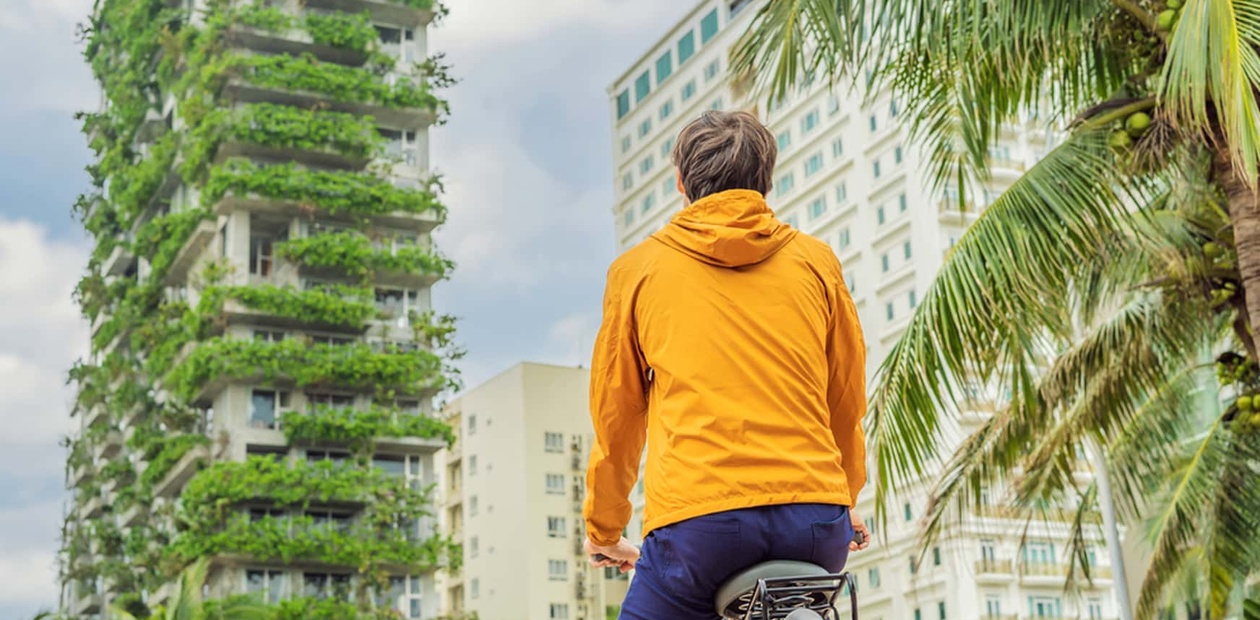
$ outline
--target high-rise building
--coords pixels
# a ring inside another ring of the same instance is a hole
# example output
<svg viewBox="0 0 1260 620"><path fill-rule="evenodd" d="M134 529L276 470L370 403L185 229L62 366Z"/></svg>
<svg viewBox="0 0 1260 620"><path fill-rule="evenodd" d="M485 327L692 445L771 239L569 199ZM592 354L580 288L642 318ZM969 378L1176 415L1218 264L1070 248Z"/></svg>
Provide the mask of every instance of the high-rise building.
<svg viewBox="0 0 1260 620"><path fill-rule="evenodd" d="M82 119L97 160L89 167L94 185L75 208L96 246L76 296L92 326L92 351L71 373L79 388L73 411L82 428L68 443L67 483L75 495L66 517L62 554L62 610L74 618L98 618L116 605L142 614L179 596L175 581L184 567L206 559L210 598L249 593L281 608L280 618L376 618L389 608L412 620L436 616L434 573L460 553L436 528L429 492L438 479L434 455L449 441L450 429L431 415L433 397L451 386L451 321L430 312L429 290L450 268L429 239L446 214L428 164L427 133L447 110L436 90L448 83L440 62L426 60L426 28L445 10L433 0L99 0L88 23L85 54L102 89L102 106Z"/></svg>
<svg viewBox="0 0 1260 620"><path fill-rule="evenodd" d="M628 582L626 575L591 567L584 552L583 503L586 467L593 435L588 401L589 370L522 362L457 398L447 408L448 422L457 434L453 448L447 451L444 482L446 527L464 547L463 569L448 576L446 603L449 613L475 612L480 620L599 620L616 615Z"/></svg>
<svg viewBox="0 0 1260 620"><path fill-rule="evenodd" d="M728 52L765 0L701 0L609 88L616 202L613 209L619 249L627 250L664 225L683 205L669 153L682 126L709 109L741 109L755 112L777 138L779 156L769 202L783 221L828 243L839 257L867 337L869 378L905 328L923 292L928 289L944 257L976 215L1055 144L1055 132L1030 120L1004 127L1000 145L991 148L992 182L968 198L969 213L962 212L957 195L932 193L922 170L922 156L898 124L899 103L887 93L853 92L818 79L771 106L741 97L731 87L727 72ZM864 618L930 620L969 618L1060 617L1109 618L1117 615L1107 555L1098 536L1091 534L1095 579L1078 602L1062 594L1068 564L1063 552L1073 511L1051 511L1031 520L987 506L946 532L937 547L927 550L924 565L915 565L916 535L927 495L922 485L886 499L896 510L871 550L851 556L849 568L859 579ZM632 536L641 532L642 481L634 493L635 517L629 528ZM873 520L873 484L859 498L858 511ZM966 415L964 431L976 428L985 418L983 410Z"/></svg>

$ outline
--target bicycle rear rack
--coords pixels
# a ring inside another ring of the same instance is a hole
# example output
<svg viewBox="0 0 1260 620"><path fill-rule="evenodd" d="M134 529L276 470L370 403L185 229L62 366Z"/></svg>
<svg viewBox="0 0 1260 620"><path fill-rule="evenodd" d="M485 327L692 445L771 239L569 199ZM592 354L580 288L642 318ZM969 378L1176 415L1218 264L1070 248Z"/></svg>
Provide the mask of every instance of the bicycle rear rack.
<svg viewBox="0 0 1260 620"><path fill-rule="evenodd" d="M805 608L813 611L826 620L839 620L835 607L835 602L841 591L847 589L850 599L852 620L858 620L857 591L857 580L850 572L806 577L791 577L759 580L756 588L740 599L738 608L743 614L743 620L781 620L797 609Z"/></svg>

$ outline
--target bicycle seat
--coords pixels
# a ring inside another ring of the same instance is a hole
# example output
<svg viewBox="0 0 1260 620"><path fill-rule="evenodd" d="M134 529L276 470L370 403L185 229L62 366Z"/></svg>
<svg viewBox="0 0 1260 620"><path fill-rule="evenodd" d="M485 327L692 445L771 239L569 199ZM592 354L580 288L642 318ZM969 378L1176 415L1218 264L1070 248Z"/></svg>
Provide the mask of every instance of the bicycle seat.
<svg viewBox="0 0 1260 620"><path fill-rule="evenodd" d="M755 610L753 617L760 618L762 583L791 587L795 590L794 595L798 607L829 607L832 595L839 587L836 576L829 573L826 569L811 563L795 561L770 561L755 565L732 576L719 587L715 599L715 607L718 615L725 619L745 619L750 609ZM773 615L779 619L785 615Z"/></svg>

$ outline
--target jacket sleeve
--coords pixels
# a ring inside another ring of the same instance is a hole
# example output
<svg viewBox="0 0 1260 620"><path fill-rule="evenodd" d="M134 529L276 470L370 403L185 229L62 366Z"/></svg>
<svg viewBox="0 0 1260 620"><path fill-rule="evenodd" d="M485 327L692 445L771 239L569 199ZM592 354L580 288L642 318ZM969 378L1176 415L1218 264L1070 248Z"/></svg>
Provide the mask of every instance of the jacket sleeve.
<svg viewBox="0 0 1260 620"><path fill-rule="evenodd" d="M841 452L841 464L846 474L851 500L856 505L858 495L866 482L866 457L865 436L861 423L867 408L866 383L866 346L856 309L837 262L836 274L831 287L833 312L829 327L827 350L829 372L828 403L831 416L831 427L836 444Z"/></svg>
<svg viewBox="0 0 1260 620"><path fill-rule="evenodd" d="M603 305L603 319L595 345L591 370L590 405L595 438L588 467L584 515L588 537L594 545L607 546L618 542L631 517L630 493L638 477L639 465L646 438L647 411L646 364L638 346L633 305L635 284L615 262L609 270Z"/></svg>

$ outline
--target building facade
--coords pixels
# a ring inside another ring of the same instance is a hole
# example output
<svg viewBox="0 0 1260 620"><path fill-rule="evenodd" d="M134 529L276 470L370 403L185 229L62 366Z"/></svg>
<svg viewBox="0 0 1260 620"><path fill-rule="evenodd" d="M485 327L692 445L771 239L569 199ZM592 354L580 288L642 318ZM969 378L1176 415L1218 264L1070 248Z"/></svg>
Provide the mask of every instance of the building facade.
<svg viewBox="0 0 1260 620"><path fill-rule="evenodd" d="M584 524L582 512L586 470L593 433L589 409L589 370L522 362L457 398L447 408L447 421L458 434L453 448L446 452L444 490L447 527L463 546L465 557L462 569L445 580L446 606L452 615L474 611L480 620L600 620L616 614L628 583L628 577L590 566L583 550Z"/></svg>
<svg viewBox="0 0 1260 620"><path fill-rule="evenodd" d="M429 311L429 290L450 268L429 239L446 214L429 170L427 132L447 111L437 89L447 84L441 64L427 61L426 29L445 9L431 0L99 0L90 19L85 54L103 91L101 109L82 116L94 152L93 187L75 207L96 246L76 295L92 327L92 353L71 372L79 391L73 411L82 430L68 441L67 483L74 493L65 522L62 555L62 611L74 618L111 617L114 606L142 615L176 600L180 572L200 559L208 562L208 597L250 594L278 608L278 618L380 618L390 609L411 620L437 615L435 570L459 558L459 548L437 530L431 495L439 477L434 455L450 441L450 430L431 414L433 397L452 386L451 321Z"/></svg>
<svg viewBox="0 0 1260 620"><path fill-rule="evenodd" d="M615 191L614 215L619 249L625 251L664 225L683 206L669 154L680 129L707 109L743 109L755 113L776 136L779 154L769 203L783 221L828 243L839 257L868 341L868 381L904 329L951 247L983 208L1056 144L1054 131L1030 121L1004 127L1000 145L991 149L992 182L967 198L968 212L962 211L957 195L933 193L921 169L923 160L898 124L899 103L887 93L850 92L818 80L773 105L740 97L731 88L727 72L728 52L764 2L749 0L702 0L609 87ZM1078 600L1063 594L1067 563L1063 547L1073 512L1052 511L1026 524L1024 517L986 506L946 533L934 549L916 548L916 534L928 494L922 485L901 491L888 502L897 508L871 550L851 556L849 567L859 578L863 618L930 620L969 618L1114 618L1117 614L1107 553L1100 540L1093 541L1094 581ZM632 538L641 532L642 481L634 493L635 517L628 530ZM870 521L873 516L873 484L859 498L858 511ZM988 414L980 407L964 416L963 432L976 428ZM915 566L914 557L923 551L925 561Z"/></svg>

